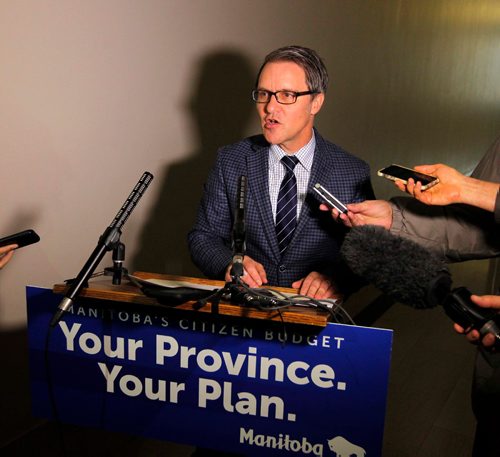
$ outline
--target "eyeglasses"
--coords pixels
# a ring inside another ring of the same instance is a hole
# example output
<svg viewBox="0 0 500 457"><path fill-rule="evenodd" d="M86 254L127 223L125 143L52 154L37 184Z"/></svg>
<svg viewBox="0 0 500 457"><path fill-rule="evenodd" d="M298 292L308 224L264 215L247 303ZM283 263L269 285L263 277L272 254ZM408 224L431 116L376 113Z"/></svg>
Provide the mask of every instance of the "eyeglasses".
<svg viewBox="0 0 500 457"><path fill-rule="evenodd" d="M317 91L306 91L298 92L282 90L274 92L269 91L265 90L252 90L252 99L257 103L268 103L273 95L274 95L278 103L287 105L294 104L299 96L314 94L320 93Z"/></svg>

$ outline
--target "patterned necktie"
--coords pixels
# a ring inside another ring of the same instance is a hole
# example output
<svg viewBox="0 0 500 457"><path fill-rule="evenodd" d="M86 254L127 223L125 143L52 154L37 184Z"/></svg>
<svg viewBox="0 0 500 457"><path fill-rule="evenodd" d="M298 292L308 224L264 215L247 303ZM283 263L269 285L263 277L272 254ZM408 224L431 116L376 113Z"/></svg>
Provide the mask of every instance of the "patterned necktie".
<svg viewBox="0 0 500 457"><path fill-rule="evenodd" d="M277 203L276 224L276 231L280 254L283 255L293 235L297 221L297 184L295 175L293 171L296 165L300 161L294 156L284 156L281 160L286 170L286 172L280 187Z"/></svg>

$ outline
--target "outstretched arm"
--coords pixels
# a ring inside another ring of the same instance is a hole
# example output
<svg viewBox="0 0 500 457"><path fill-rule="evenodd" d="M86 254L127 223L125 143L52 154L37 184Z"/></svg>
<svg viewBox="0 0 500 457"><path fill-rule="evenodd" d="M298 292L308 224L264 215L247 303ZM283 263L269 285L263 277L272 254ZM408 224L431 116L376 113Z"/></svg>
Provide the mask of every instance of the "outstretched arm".
<svg viewBox="0 0 500 457"><path fill-rule="evenodd" d="M428 205L446 205L454 203L463 203L493 212L495 207L495 203L500 186L498 183L490 182L477 179L463 175L455 169L446 165L441 164L423 165L415 167L415 170L438 177L440 182L434 186L422 192L420 181L416 183L411 178L406 186L400 181L396 181L396 186L401 190L405 191L420 201Z"/></svg>
<svg viewBox="0 0 500 457"><path fill-rule="evenodd" d="M340 221L345 225L349 227L365 225L377 225L389 229L392 223L392 207L389 202L382 200L366 200L360 203L353 203L347 205L348 210L347 214L341 214L335 209L331 209L322 203L319 208L324 211L330 210L333 218Z"/></svg>

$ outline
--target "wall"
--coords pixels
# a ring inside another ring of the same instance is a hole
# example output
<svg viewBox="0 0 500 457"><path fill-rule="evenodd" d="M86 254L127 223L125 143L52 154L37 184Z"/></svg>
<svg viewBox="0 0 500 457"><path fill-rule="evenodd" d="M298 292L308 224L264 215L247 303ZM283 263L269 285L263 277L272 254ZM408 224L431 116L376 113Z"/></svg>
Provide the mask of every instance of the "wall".
<svg viewBox="0 0 500 457"><path fill-rule="evenodd" d="M184 240L192 221L204 178L214 158L216 147L259 130L249 95L259 63L265 53L282 45L298 43L315 48L324 57L331 75L331 86L318 125L322 134L371 163L376 193L385 198L396 192L388 182L376 177L376 170L392 162L410 165L441 160L469 172L498 133L500 122L500 5L493 0L349 0L326 1L192 0L185 2L169 0L0 1L0 149L1 178L0 236L31 227L37 230L43 241L17 252L12 262L0 274L0 328L7 345L10 335L25 329L24 286L30 284L49 286L75 276L142 173L149 169L156 178L125 226L122 239L127 249L126 266L133 270L199 275L190 263ZM108 256L101 267L112 263Z"/></svg>
<svg viewBox="0 0 500 457"><path fill-rule="evenodd" d="M445 161L469 172L497 133L500 116L499 6L493 1L339 1L335 2L281 1L271 3L227 0L178 2L172 1L33 1L0 2L0 61L2 65L0 119L0 144L2 171L1 235L33 226L40 234L43 242L17 253L16 258L0 276L0 327L9 328L25 325L23 286L27 283L49 286L76 274L143 171L149 170L157 177L124 229L128 268L162 272L196 274L185 248L184 235L190 226L202 184L217 146L258 130L248 94L260 59L270 49L289 43L301 43L315 48L325 57L332 81L326 105L317 123L324 135L369 161L374 170L393 161L410 165L427 161ZM377 193L384 198L394 191L389 183L374 177Z"/></svg>

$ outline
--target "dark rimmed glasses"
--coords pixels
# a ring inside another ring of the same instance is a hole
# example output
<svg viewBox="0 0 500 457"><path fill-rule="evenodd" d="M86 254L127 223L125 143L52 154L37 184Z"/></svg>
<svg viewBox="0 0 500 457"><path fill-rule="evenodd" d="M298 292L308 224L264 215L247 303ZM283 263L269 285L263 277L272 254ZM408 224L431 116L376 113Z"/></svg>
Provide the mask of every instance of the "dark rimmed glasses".
<svg viewBox="0 0 500 457"><path fill-rule="evenodd" d="M299 96L315 94L320 93L317 91L305 91L299 92L282 90L273 92L266 90L257 89L252 91L252 98L254 102L259 103L267 103L271 100L271 95L275 97L278 103L287 105L294 104Z"/></svg>

